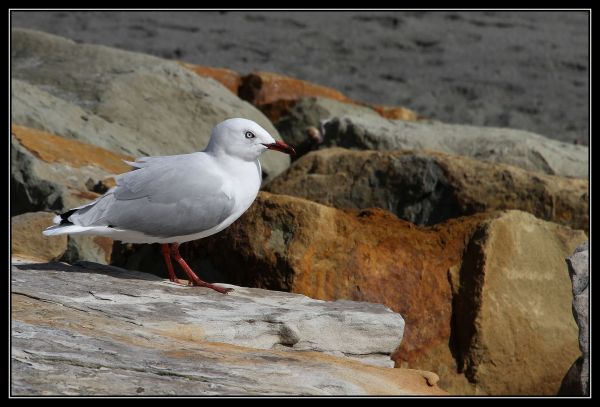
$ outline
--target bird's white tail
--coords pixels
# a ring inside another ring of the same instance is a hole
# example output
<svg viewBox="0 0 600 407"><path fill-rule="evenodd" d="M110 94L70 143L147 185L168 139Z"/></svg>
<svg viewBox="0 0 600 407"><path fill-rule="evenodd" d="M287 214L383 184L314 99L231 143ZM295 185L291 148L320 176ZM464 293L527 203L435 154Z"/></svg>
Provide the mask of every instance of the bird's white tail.
<svg viewBox="0 0 600 407"><path fill-rule="evenodd" d="M41 233L46 236L50 236L66 234L79 234L84 233L96 228L94 227L88 227L76 225L68 224L62 225L58 224L50 227L46 229Z"/></svg>

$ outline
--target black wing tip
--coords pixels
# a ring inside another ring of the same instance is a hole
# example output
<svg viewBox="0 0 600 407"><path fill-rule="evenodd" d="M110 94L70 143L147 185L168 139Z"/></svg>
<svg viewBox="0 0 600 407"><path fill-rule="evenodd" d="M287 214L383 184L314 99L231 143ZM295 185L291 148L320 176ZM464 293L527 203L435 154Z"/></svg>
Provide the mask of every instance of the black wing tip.
<svg viewBox="0 0 600 407"><path fill-rule="evenodd" d="M59 225L73 225L73 223L68 220L69 217L79 209L72 209L60 215L61 219L61 221Z"/></svg>

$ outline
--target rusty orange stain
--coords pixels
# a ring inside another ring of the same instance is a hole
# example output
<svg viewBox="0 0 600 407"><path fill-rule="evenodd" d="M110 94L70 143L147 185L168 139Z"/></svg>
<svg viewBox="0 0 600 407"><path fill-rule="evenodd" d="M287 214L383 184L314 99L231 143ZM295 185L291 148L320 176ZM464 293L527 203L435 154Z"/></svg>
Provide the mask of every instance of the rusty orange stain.
<svg viewBox="0 0 600 407"><path fill-rule="evenodd" d="M116 153L102 148L78 141L67 139L63 137L42 131L18 125L11 124L11 131L21 145L38 158L46 162L51 163L57 162L67 164L73 167L94 166L102 168L111 173L121 173L130 170L130 167L121 160L132 160L133 157Z"/></svg>

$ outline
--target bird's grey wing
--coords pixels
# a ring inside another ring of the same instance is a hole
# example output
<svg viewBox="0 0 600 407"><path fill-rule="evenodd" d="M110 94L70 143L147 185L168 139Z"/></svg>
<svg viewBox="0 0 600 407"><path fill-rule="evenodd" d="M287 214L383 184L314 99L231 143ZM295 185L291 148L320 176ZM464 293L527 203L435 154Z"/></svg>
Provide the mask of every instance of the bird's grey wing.
<svg viewBox="0 0 600 407"><path fill-rule="evenodd" d="M162 160L166 160L173 159L174 156L146 156L137 158L133 161L122 160L126 163L135 168L143 168L154 164L154 165L158 164L158 161ZM181 155L176 157L184 158L187 155Z"/></svg>
<svg viewBox="0 0 600 407"><path fill-rule="evenodd" d="M99 225L138 231L152 236L163 237L193 234L215 227L232 214L234 199L223 192L223 180L220 175L210 170L209 161L204 155L190 155L184 156L175 156L171 159L164 158L147 161L145 167L117 176L117 187L100 199L92 206L84 208L69 218L74 223L86 226Z"/></svg>

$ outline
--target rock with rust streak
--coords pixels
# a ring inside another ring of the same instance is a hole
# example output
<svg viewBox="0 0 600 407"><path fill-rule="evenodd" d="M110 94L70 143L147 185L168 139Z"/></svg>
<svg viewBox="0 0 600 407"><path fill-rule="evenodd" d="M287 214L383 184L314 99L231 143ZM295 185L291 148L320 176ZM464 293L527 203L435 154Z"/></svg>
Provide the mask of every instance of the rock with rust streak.
<svg viewBox="0 0 600 407"><path fill-rule="evenodd" d="M391 106L381 105L369 105L372 109L376 111L380 116L387 119L396 120L415 121L420 119L420 116L415 112L411 110L404 107Z"/></svg>
<svg viewBox="0 0 600 407"><path fill-rule="evenodd" d="M511 165L482 162L468 157L434 152L401 150L389 151L361 151L336 148L329 148L312 152L296 161L291 167L264 188L270 192L296 196L339 208L364 209L374 207L390 210L400 218L418 224L430 225L457 217L490 210L516 209L532 213L539 218L566 225L575 229L589 230L588 180L533 173Z"/></svg>
<svg viewBox="0 0 600 407"><path fill-rule="evenodd" d="M295 78L275 73L260 71L256 71L243 77L239 92L240 97L256 106L260 106L282 100L296 100L302 97L323 97L348 103L352 100L337 90Z"/></svg>
<svg viewBox="0 0 600 407"><path fill-rule="evenodd" d="M193 71L200 76L209 77L217 81L230 90L233 94L238 95L238 89L241 83L241 76L235 71L225 68L221 68L198 65L178 61L182 66Z"/></svg>
<svg viewBox="0 0 600 407"><path fill-rule="evenodd" d="M375 112L384 118L408 120L418 120L418 115L409 109L402 107L375 105L353 100L337 90L295 78L270 72L256 71L242 77L239 93L240 97L256 106L275 123L282 118L288 115L292 109L295 102L303 98L323 98L355 106L363 106L367 109Z"/></svg>

